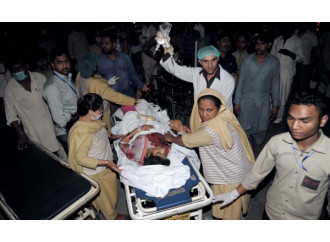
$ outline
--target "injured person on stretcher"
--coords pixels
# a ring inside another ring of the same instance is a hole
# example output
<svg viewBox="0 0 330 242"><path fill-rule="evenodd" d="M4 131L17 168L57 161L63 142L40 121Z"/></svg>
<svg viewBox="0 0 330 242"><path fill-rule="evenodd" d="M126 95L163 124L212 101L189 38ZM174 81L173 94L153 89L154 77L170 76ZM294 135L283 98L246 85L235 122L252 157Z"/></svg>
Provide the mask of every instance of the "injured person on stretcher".
<svg viewBox="0 0 330 242"><path fill-rule="evenodd" d="M195 151L190 149L173 144L167 143L164 134L170 130L170 120L167 114L166 110L160 110L159 106L147 103L145 100L140 100L140 103L136 105L136 111L129 111L124 114L113 114L121 117L119 121L116 122L111 131L113 135L125 136L120 139L113 142L118 158L118 164L121 170L120 177L121 182L130 186L141 189L151 196L158 197L164 197L170 189L178 188L184 185L190 176L190 170L188 166L183 164L182 160L187 157L196 168L200 169L200 161ZM142 118L147 116L152 118Z"/></svg>
<svg viewBox="0 0 330 242"><path fill-rule="evenodd" d="M143 126L136 128L121 139L119 145L121 149L128 159L134 161L138 162L138 165L166 165L166 166L170 165L170 160L167 159L167 156L171 148L171 144L167 143L165 136L159 133L151 133L138 136L130 146L129 141L139 132L144 131L148 131L155 127L152 125L143 125Z"/></svg>

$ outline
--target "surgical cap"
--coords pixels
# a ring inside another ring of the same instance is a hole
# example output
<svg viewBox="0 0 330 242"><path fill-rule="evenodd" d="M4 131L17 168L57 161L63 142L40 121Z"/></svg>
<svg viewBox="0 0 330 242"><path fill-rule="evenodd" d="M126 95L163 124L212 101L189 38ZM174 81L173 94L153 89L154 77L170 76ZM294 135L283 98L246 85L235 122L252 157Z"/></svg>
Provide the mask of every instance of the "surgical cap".
<svg viewBox="0 0 330 242"><path fill-rule="evenodd" d="M96 55L90 54L85 54L80 60L79 66L80 76L87 79L88 78L92 75L93 71L94 71L97 64L98 59Z"/></svg>
<svg viewBox="0 0 330 242"><path fill-rule="evenodd" d="M210 46L206 46L200 49L199 48L198 55L198 59L200 60L208 56L214 55L214 57L215 55L218 59L220 55L220 53L217 48L216 48L212 45L208 45Z"/></svg>

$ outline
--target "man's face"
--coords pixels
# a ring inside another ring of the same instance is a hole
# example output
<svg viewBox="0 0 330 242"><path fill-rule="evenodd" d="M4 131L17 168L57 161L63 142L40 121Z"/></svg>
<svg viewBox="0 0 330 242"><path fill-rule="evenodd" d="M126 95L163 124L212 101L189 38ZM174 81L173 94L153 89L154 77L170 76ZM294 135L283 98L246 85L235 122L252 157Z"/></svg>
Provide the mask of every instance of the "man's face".
<svg viewBox="0 0 330 242"><path fill-rule="evenodd" d="M13 74L16 73L18 73L24 71L25 74L29 73L27 71L27 65L25 65L21 63L16 63L18 64L14 64L11 66L11 70Z"/></svg>
<svg viewBox="0 0 330 242"><path fill-rule="evenodd" d="M287 119L287 123L291 134L293 138L297 141L303 141L314 140L317 135L318 137L319 128L324 126L328 119L327 114L320 118L319 116L320 114L319 110L313 105L301 105L291 104L289 110Z"/></svg>
<svg viewBox="0 0 330 242"><path fill-rule="evenodd" d="M209 56L205 57L201 60L199 60L199 64L200 63L202 67L208 75L211 75L215 73L218 67L218 60L219 60L216 56L212 55L213 56Z"/></svg>
<svg viewBox="0 0 330 242"><path fill-rule="evenodd" d="M256 51L256 55L264 55L268 50L266 49L268 49L270 44L268 43L263 42L258 39L257 40L255 46Z"/></svg>
<svg viewBox="0 0 330 242"><path fill-rule="evenodd" d="M56 57L53 63L51 63L51 65L54 69L54 70L63 75L67 76L70 72L70 61L67 55L65 54L64 54L60 56L56 56Z"/></svg>
<svg viewBox="0 0 330 242"><path fill-rule="evenodd" d="M48 62L46 58L40 58L40 59L36 61L38 62L36 62L38 67L42 70L47 70L48 68Z"/></svg>
<svg viewBox="0 0 330 242"><path fill-rule="evenodd" d="M112 43L109 37L102 37L102 40L101 45L102 51L103 53L108 55L113 53L115 50L116 43Z"/></svg>
<svg viewBox="0 0 330 242"><path fill-rule="evenodd" d="M229 36L221 38L219 41L217 41L219 49L222 52L228 52L231 48L231 41Z"/></svg>
<svg viewBox="0 0 330 242"><path fill-rule="evenodd" d="M208 121L216 117L219 111L213 100L207 99L201 99L198 104L198 109L199 115L203 123L204 122Z"/></svg>
<svg viewBox="0 0 330 242"><path fill-rule="evenodd" d="M239 37L236 43L237 45L237 47L239 51L243 51L245 50L247 45L247 41L245 37L243 36L239 36Z"/></svg>

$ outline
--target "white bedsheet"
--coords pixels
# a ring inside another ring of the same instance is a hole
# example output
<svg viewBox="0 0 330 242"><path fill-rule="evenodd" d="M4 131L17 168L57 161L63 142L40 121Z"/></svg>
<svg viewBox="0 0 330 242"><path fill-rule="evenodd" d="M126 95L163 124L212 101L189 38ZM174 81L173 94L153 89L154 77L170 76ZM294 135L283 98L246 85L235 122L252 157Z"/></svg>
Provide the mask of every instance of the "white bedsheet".
<svg viewBox="0 0 330 242"><path fill-rule="evenodd" d="M170 166L157 165L145 166L138 166L136 162L129 160L121 150L119 146L119 140L114 142L115 149L118 157L118 163L123 171L120 174L120 178L121 182L130 186L138 188L146 192L148 196L160 197L164 197L170 189L178 188L185 184L190 175L190 171L188 166L182 164L182 161L186 156L198 170L200 167L200 161L195 151L190 149L173 144L170 152L167 158L171 161ZM166 132L170 129L168 116L166 112L160 110L153 113L146 113L137 107L137 112L129 111L122 117L122 121L117 123L112 129L112 133L117 134L125 134L130 131L143 124L152 124L156 128L145 132L140 132L140 134L146 133L157 132L164 134ZM153 116L156 121L149 121L137 119L137 115L142 113ZM143 107L145 109L145 102Z"/></svg>

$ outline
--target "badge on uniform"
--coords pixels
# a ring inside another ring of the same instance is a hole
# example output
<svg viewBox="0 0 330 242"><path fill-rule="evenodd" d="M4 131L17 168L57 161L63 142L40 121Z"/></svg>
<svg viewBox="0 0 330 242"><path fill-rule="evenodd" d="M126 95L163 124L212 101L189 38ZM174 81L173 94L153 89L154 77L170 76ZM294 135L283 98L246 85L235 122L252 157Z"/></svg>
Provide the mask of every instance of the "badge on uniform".
<svg viewBox="0 0 330 242"><path fill-rule="evenodd" d="M303 186L304 186L313 190L317 190L319 185L320 181L315 180L311 178L306 175L303 180L302 185Z"/></svg>

